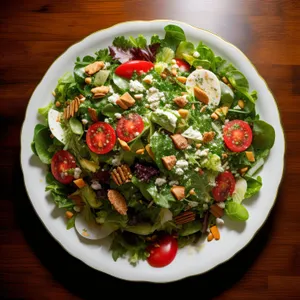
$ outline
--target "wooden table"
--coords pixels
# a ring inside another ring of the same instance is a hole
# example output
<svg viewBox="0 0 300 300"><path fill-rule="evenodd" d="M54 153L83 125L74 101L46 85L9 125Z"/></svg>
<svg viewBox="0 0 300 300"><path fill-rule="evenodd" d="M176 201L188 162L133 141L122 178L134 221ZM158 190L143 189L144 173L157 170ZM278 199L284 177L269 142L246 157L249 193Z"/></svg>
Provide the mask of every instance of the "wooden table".
<svg viewBox="0 0 300 300"><path fill-rule="evenodd" d="M100 298L107 293L113 297L130 296L143 298L146 294L158 298L165 290L167 295L173 296L180 293L189 297L225 299L300 299L300 205L299 201L300 141L300 1L278 0L268 1L214 0L161 0L141 1L137 0L85 1L53 1L33 0L27 1L10 0L1 3L0 22L0 89L1 93L0 108L0 155L1 185L0 234L1 238L0 257L0 298L39 299L59 299ZM207 274L190 278L172 284L154 284L126 282L93 270L69 255L48 233L35 213L25 192L19 160L20 146L20 131L28 101L34 89L54 59L71 45L93 32L120 22L137 19L177 19L214 32L236 45L251 59L274 93L280 110L287 143L286 168L275 206L266 223L249 245L231 260Z"/></svg>

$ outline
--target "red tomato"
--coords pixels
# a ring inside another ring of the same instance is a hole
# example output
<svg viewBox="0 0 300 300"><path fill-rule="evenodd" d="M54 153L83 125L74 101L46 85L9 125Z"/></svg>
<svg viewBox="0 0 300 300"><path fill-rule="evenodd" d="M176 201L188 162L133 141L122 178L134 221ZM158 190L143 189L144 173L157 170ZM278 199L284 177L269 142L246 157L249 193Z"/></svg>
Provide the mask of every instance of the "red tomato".
<svg viewBox="0 0 300 300"><path fill-rule="evenodd" d="M114 130L112 126L104 122L97 122L90 126L87 132L86 139L87 144L91 151L98 154L103 154L107 153L112 150L116 142L116 135Z"/></svg>
<svg viewBox="0 0 300 300"><path fill-rule="evenodd" d="M244 121L240 120L232 120L225 125L223 131L224 142L229 149L234 152L241 152L245 150L251 145L252 141L252 131L248 123Z"/></svg>
<svg viewBox="0 0 300 300"><path fill-rule="evenodd" d="M51 171L55 179L64 184L68 184L71 183L74 177L73 176L68 174L67 171L76 167L76 164L74 156L69 152L64 150L63 150L56 152L52 158L51 163Z"/></svg>
<svg viewBox="0 0 300 300"><path fill-rule="evenodd" d="M177 64L180 70L180 71L185 72L191 71L190 70L190 65L186 62L184 60L178 59L174 59L176 60L176 64Z"/></svg>
<svg viewBox="0 0 300 300"><path fill-rule="evenodd" d="M138 60L133 60L124 63L117 67L115 71L115 74L121 77L124 77L130 79L135 71L139 74L146 73L151 70L154 66L153 62Z"/></svg>
<svg viewBox="0 0 300 300"><path fill-rule="evenodd" d="M143 120L140 115L133 113L131 113L123 117L118 121L116 129L117 135L120 139L125 141L126 142L133 140L136 136L142 132L144 128L144 124Z"/></svg>
<svg viewBox="0 0 300 300"><path fill-rule="evenodd" d="M158 268L163 267L171 263L174 259L177 253L178 248L178 244L176 239L173 237L169 235L163 237L154 245L150 246L148 250L149 250L150 255L147 259L147 261L152 267L156 267Z"/></svg>
<svg viewBox="0 0 300 300"><path fill-rule="evenodd" d="M232 173L228 171L225 171L217 176L216 181L216 186L212 189L212 193L214 198L217 202L221 202L227 199L233 192L235 188L235 179Z"/></svg>

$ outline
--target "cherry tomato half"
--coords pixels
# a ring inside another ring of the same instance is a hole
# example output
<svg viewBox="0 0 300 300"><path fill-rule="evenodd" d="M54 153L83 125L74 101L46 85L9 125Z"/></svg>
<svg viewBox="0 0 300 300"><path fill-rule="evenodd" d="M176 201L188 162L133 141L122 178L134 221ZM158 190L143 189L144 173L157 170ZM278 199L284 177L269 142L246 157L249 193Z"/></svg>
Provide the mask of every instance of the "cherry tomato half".
<svg viewBox="0 0 300 300"><path fill-rule="evenodd" d="M55 179L64 184L68 184L71 183L74 177L73 176L68 174L67 171L76 167L76 164L74 156L69 152L64 150L63 150L56 152L52 158L51 163L51 171Z"/></svg>
<svg viewBox="0 0 300 300"><path fill-rule="evenodd" d="M115 74L121 77L124 77L130 79L135 71L139 74L146 73L155 66L154 65L152 62L139 60L133 60L124 63L117 67L115 71Z"/></svg>
<svg viewBox="0 0 300 300"><path fill-rule="evenodd" d="M116 135L114 130L112 126L104 122L97 122L90 126L87 132L86 139L87 144L91 151L98 154L103 154L107 153L112 150L116 142Z"/></svg>
<svg viewBox="0 0 300 300"><path fill-rule="evenodd" d="M124 142L128 142L132 140L143 131L144 127L144 123L143 120L140 115L133 113L131 113L123 117L118 121L116 129L117 135L120 139L126 141Z"/></svg>
<svg viewBox="0 0 300 300"><path fill-rule="evenodd" d="M245 150L251 145L252 141L252 131L248 123L244 121L240 120L232 120L225 125L223 131L224 142L229 149L234 152L241 152Z"/></svg>
<svg viewBox="0 0 300 300"><path fill-rule="evenodd" d="M163 267L171 263L174 259L177 253L178 248L178 244L176 239L170 235L166 235L161 238L156 244L149 247L148 252L149 250L150 256L147 258L147 262L153 267L157 267L158 268Z"/></svg>
<svg viewBox="0 0 300 300"><path fill-rule="evenodd" d="M212 189L212 193L214 198L217 202L221 202L227 199L233 192L235 188L235 179L232 173L228 171L219 174L216 179L216 186Z"/></svg>
<svg viewBox="0 0 300 300"><path fill-rule="evenodd" d="M176 64L177 64L180 70L180 71L185 72L186 72L190 71L190 65L188 63L181 59L174 59L176 60Z"/></svg>

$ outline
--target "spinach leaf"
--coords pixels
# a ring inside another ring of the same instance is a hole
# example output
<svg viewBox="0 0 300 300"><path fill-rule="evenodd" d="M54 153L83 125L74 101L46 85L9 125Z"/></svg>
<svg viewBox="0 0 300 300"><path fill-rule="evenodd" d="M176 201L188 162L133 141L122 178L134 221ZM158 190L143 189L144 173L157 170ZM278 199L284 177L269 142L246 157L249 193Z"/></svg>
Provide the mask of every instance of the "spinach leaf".
<svg viewBox="0 0 300 300"><path fill-rule="evenodd" d="M124 111L118 106L116 106L110 103L108 104L107 104L102 108L101 113L106 116L111 118L115 118L115 114L117 113L121 113Z"/></svg>
<svg viewBox="0 0 300 300"><path fill-rule="evenodd" d="M147 183L140 181L137 177L133 176L131 180L134 185L140 190L142 194L146 199L150 201L152 200L152 196L151 195L148 191L147 189L154 184L152 183Z"/></svg>
<svg viewBox="0 0 300 300"><path fill-rule="evenodd" d="M82 135L84 131L83 132L83 127L81 122L75 117L71 117L73 118L70 118L69 123L71 129L73 133L78 135Z"/></svg>
<svg viewBox="0 0 300 300"><path fill-rule="evenodd" d="M162 157L172 155L176 155L177 152L178 154L178 150L176 150L170 137L167 135L156 132L151 136L150 141L150 146L153 152L155 157L155 161L158 167L162 172L166 172L167 171L162 162Z"/></svg>
<svg viewBox="0 0 300 300"><path fill-rule="evenodd" d="M70 218L67 222L67 230L68 230L74 227L75 226L75 222L76 214L74 214L71 219Z"/></svg>
<svg viewBox="0 0 300 300"><path fill-rule="evenodd" d="M34 143L36 152L41 161L46 164L50 164L51 163L52 155L49 151L48 153L48 149L52 144L52 140L50 137L50 133L49 128L41 124L37 124L35 127L34 134Z"/></svg>
<svg viewBox="0 0 300 300"><path fill-rule="evenodd" d="M125 92L123 91L129 90L129 84L128 80L125 79L118 76L114 73L113 74L112 79L114 84L122 91Z"/></svg>
<svg viewBox="0 0 300 300"><path fill-rule="evenodd" d="M215 71L215 56L213 51L207 46L201 42L200 42L196 49L197 51L200 55L201 60L205 60L209 62L210 63L210 67L214 73Z"/></svg>
<svg viewBox="0 0 300 300"><path fill-rule="evenodd" d="M263 150L266 149L270 149L273 147L275 140L275 131L273 127L269 124L264 121L260 120L257 120L253 122L253 139L252 144L255 149L259 149Z"/></svg>
<svg viewBox="0 0 300 300"><path fill-rule="evenodd" d="M174 202L176 201L172 194L171 194L170 190L168 186L164 186L159 192L157 188L154 184L151 184L147 189L148 192L152 197L155 203L160 206L166 208L170 208L170 202Z"/></svg>
<svg viewBox="0 0 300 300"><path fill-rule="evenodd" d="M49 110L53 107L53 103L51 101L49 104L44 107L38 109L38 113L44 117L47 123L48 119L48 114Z"/></svg>
<svg viewBox="0 0 300 300"><path fill-rule="evenodd" d="M262 179L259 175L256 179L252 178L248 178L247 181L247 189L245 194L245 198L249 198L258 193L262 186Z"/></svg>
<svg viewBox="0 0 300 300"><path fill-rule="evenodd" d="M168 47L176 51L177 46L178 46L181 41L185 41L186 39L184 31L178 26L174 25L168 25L164 27L165 33L165 37L163 41L162 42L163 45Z"/></svg>
<svg viewBox="0 0 300 300"><path fill-rule="evenodd" d="M176 52L176 57L180 59L185 59L185 57L183 56L187 55L192 56L195 50L194 45L193 43L185 41L182 41L178 46Z"/></svg>
<svg viewBox="0 0 300 300"><path fill-rule="evenodd" d="M200 220L196 220L191 222L190 222L183 225L179 232L178 231L179 236L187 236L193 234L202 230L202 222Z"/></svg>
<svg viewBox="0 0 300 300"><path fill-rule="evenodd" d="M220 80L221 92L221 96L220 105L225 106L231 107L230 106L232 105L234 98L234 94L231 88L226 85L226 84L221 81Z"/></svg>
<svg viewBox="0 0 300 300"><path fill-rule="evenodd" d="M247 210L243 205L236 202L228 201L226 203L225 212L228 216L230 218L233 220L240 221L245 221L249 218L249 214Z"/></svg>

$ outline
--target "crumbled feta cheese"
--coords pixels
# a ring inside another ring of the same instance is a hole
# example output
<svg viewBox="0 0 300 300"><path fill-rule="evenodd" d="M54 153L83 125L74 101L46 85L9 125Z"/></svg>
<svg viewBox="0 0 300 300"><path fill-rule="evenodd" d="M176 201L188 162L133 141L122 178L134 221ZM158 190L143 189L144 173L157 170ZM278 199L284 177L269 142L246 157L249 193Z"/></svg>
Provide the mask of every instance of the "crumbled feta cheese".
<svg viewBox="0 0 300 300"><path fill-rule="evenodd" d="M105 118L104 121L105 123L109 123L109 118Z"/></svg>
<svg viewBox="0 0 300 300"><path fill-rule="evenodd" d="M130 91L133 92L141 92L145 90L145 88L142 83L141 83L137 80L130 80L129 87L130 87Z"/></svg>
<svg viewBox="0 0 300 300"><path fill-rule="evenodd" d="M142 94L135 94L134 97L135 99L140 100L142 99L144 95Z"/></svg>
<svg viewBox="0 0 300 300"><path fill-rule="evenodd" d="M188 150L192 149L192 146L190 145L188 145L186 149Z"/></svg>
<svg viewBox="0 0 300 300"><path fill-rule="evenodd" d="M224 124L225 122L225 124L229 122L229 119L225 119Z"/></svg>
<svg viewBox="0 0 300 300"><path fill-rule="evenodd" d="M175 171L176 174L181 176L182 175L184 174L184 170L181 168L176 168Z"/></svg>
<svg viewBox="0 0 300 300"><path fill-rule="evenodd" d="M167 181L166 180L165 178L156 178L155 183L155 185L160 186L164 185Z"/></svg>
<svg viewBox="0 0 300 300"><path fill-rule="evenodd" d="M114 93L114 90L112 86L110 84L109 89L109 93L113 93L112 94Z"/></svg>
<svg viewBox="0 0 300 300"><path fill-rule="evenodd" d="M186 160L178 160L176 163L176 167L184 169L187 169L189 164Z"/></svg>
<svg viewBox="0 0 300 300"><path fill-rule="evenodd" d="M196 167L194 170L197 172L199 172L199 167Z"/></svg>
<svg viewBox="0 0 300 300"><path fill-rule="evenodd" d="M216 224L220 226L223 225L224 225L224 220L220 218L216 218Z"/></svg>
<svg viewBox="0 0 300 300"><path fill-rule="evenodd" d="M120 113L115 113L114 115L117 119L121 119L122 118L122 114Z"/></svg>
<svg viewBox="0 0 300 300"><path fill-rule="evenodd" d="M175 180L171 181L169 183L170 186L179 185L179 182Z"/></svg>
<svg viewBox="0 0 300 300"><path fill-rule="evenodd" d="M172 70L173 68L178 69L179 68L178 64L174 63L176 64L172 64Z"/></svg>
<svg viewBox="0 0 300 300"><path fill-rule="evenodd" d="M203 205L203 209L206 210L208 210L208 206L205 202Z"/></svg>
<svg viewBox="0 0 300 300"><path fill-rule="evenodd" d="M74 175L73 175L75 179L78 179L80 176L82 172L83 171L79 168L77 166L74 170Z"/></svg>
<svg viewBox="0 0 300 300"><path fill-rule="evenodd" d="M235 105L237 106L233 107L233 109L237 110L241 110L241 107L239 105Z"/></svg>
<svg viewBox="0 0 300 300"><path fill-rule="evenodd" d="M140 133L139 132L135 132L134 135L136 138Z"/></svg>
<svg viewBox="0 0 300 300"><path fill-rule="evenodd" d="M93 180L91 186L92 189L96 190L100 190L102 187L100 183L96 180Z"/></svg>
<svg viewBox="0 0 300 300"><path fill-rule="evenodd" d="M112 158L112 162L111 162L113 166L119 166L121 163L121 157L119 155L115 155L113 159Z"/></svg>
<svg viewBox="0 0 300 300"><path fill-rule="evenodd" d="M199 202L193 201L188 201L188 205L192 208L198 206L199 204Z"/></svg>
<svg viewBox="0 0 300 300"><path fill-rule="evenodd" d="M200 56L200 53L197 51L194 51L193 55L196 59L197 58Z"/></svg>
<svg viewBox="0 0 300 300"><path fill-rule="evenodd" d="M105 69L109 68L111 64L109 62L105 62L103 69L105 70Z"/></svg>
<svg viewBox="0 0 300 300"><path fill-rule="evenodd" d="M218 202L217 204L219 207L224 209L225 207L225 203L223 202Z"/></svg>
<svg viewBox="0 0 300 300"><path fill-rule="evenodd" d="M210 149L206 149L202 150L197 150L195 153L197 156L204 157L208 156L209 150Z"/></svg>
<svg viewBox="0 0 300 300"><path fill-rule="evenodd" d="M154 111L155 110L158 108L159 104L159 102L155 102L151 103L150 105L148 105L150 109Z"/></svg>
<svg viewBox="0 0 300 300"><path fill-rule="evenodd" d="M192 126L190 127L182 133L182 137L183 136L187 138L192 140L201 141L203 138L201 132L198 131L193 129Z"/></svg>
<svg viewBox="0 0 300 300"><path fill-rule="evenodd" d="M112 94L112 95L108 97L108 102L112 103L112 104L116 105L117 100L120 98L119 94Z"/></svg>
<svg viewBox="0 0 300 300"><path fill-rule="evenodd" d="M83 125L86 125L88 122L88 120L86 119L82 119L81 121Z"/></svg>
<svg viewBox="0 0 300 300"><path fill-rule="evenodd" d="M161 100L165 101L165 96L163 92L160 92L157 88L153 87L151 87L147 92L147 100L150 104L150 108L154 110L156 110L158 107L160 99ZM153 104L152 107L154 108L151 108L151 104Z"/></svg>

